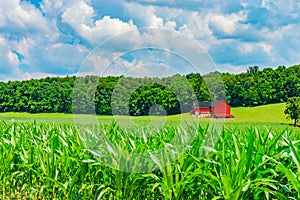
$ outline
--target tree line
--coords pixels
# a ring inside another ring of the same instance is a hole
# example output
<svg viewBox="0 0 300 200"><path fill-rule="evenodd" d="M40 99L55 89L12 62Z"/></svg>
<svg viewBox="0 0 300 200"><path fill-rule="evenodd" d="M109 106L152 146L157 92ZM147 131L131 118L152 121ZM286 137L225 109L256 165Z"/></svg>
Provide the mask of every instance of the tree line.
<svg viewBox="0 0 300 200"><path fill-rule="evenodd" d="M192 102L196 100L201 101L214 101L220 99L224 99L232 106L255 106L273 103L286 102L289 97L299 96L300 92L300 65L296 65L291 67L280 66L275 69L271 68L265 68L260 71L259 66L249 67L245 73L236 74L213 72L205 75L201 75L197 73L192 73L185 75L176 75L164 78L136 78L120 76L116 77L109 76L105 77L90 76L82 77L68 77L60 78L56 77L18 81L0 82L0 112L23 112L38 113L42 112L85 113L95 113L105 115L117 114L138 115L147 115L150 109L153 114L176 114L192 110Z"/></svg>

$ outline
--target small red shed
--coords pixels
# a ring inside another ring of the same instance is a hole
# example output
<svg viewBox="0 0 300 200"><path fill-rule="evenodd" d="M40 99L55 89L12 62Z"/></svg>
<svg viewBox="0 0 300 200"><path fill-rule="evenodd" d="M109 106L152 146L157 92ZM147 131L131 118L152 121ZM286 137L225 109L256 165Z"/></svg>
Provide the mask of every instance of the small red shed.
<svg viewBox="0 0 300 200"><path fill-rule="evenodd" d="M231 115L230 110L230 105L226 103L226 102L222 100L223 101L220 101L211 107L212 109L212 114L213 114L212 116L216 118L235 118L233 117L235 116Z"/></svg>
<svg viewBox="0 0 300 200"><path fill-rule="evenodd" d="M222 101L214 102L215 103L209 102L194 102L193 105L193 109L191 112L191 114L195 115L197 117L201 117L206 118L204 117L223 118L234 118L234 117L230 112L230 105L225 102L226 101L220 100Z"/></svg>

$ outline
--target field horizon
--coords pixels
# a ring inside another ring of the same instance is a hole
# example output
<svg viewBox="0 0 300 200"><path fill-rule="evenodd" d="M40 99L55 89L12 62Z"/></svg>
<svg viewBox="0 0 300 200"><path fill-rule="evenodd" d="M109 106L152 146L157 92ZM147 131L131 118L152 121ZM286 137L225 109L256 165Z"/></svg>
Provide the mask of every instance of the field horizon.
<svg viewBox="0 0 300 200"><path fill-rule="evenodd" d="M254 122L271 123L288 124L292 124L292 120L287 119L284 113L285 103L275 103L277 104L272 104L250 107L232 107L231 112L235 118L233 119L225 119L226 122ZM2 112L0 115L0 119L6 121L12 121L10 120L19 121L31 121L35 120L43 122L72 122L74 119L74 114L58 113L37 113L33 114L24 112ZM166 116L166 120L188 120L195 118L189 114L191 113L185 113L179 114ZM124 116L102 115L95 115L98 120L105 122L111 122L115 117L120 119L124 118L128 118L128 116ZM158 118L156 119L164 118L164 116L131 116L129 117L135 120L150 120L150 118ZM82 114L76 114L76 118L90 118L94 115ZM210 119L198 119L201 121L206 121Z"/></svg>

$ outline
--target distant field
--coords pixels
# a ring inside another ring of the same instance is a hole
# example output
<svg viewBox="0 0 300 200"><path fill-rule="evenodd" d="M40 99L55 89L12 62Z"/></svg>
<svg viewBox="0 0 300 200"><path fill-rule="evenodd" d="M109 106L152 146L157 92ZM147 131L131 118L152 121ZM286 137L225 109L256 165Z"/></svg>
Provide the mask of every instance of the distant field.
<svg viewBox="0 0 300 200"><path fill-rule="evenodd" d="M235 117L235 119L226 120L226 123L229 124L239 122L247 123L252 124L263 124L267 123L278 124L291 124L293 120L287 120L285 114L284 116L285 103L278 104L272 104L263 106L251 107L242 107L232 108L231 112ZM9 121L13 120L16 121L24 122L36 120L37 122L41 122L66 123L70 124L74 123L74 118L73 114L53 113L34 114L24 113L0 113L0 120ZM99 123L106 124L110 124L114 120L127 121L129 118L126 116L97 116L97 117L89 115L76 115L76 119L81 122L85 123L97 119ZM156 123L160 123L164 122L165 118L163 117L155 117L143 116L141 117L131 117L134 123L141 125L146 125L152 122L151 120ZM167 123L172 124L178 124L182 120L192 120L196 119L189 115L189 113L184 113L186 114L168 116L166 119ZM200 120L201 121L207 122L207 120Z"/></svg>
<svg viewBox="0 0 300 200"><path fill-rule="evenodd" d="M155 117L144 116L138 117L118 116L97 116L81 114L74 117L74 114L55 113L41 113L37 114L23 113L7 112L9 113L0 113L0 120L6 121L27 122L31 122L35 120L39 123L39 122L44 123L59 123L74 124L74 118L76 118L76 122L84 123L88 123L92 121L97 119L99 123L104 124L110 124L113 120L124 121L128 121L128 119L132 119L133 123L143 125L147 125L153 121L156 123L161 123L165 120L170 124L179 123L181 119L188 120L196 120L188 114L167 116L167 118L163 117L159 117L155 116Z"/></svg>
<svg viewBox="0 0 300 200"><path fill-rule="evenodd" d="M284 112L285 107L285 103L280 103L278 104L271 104L262 106L252 107L241 107L233 108L231 109L231 113L235 116L235 120L233 121L244 122L263 122L284 123L292 123L292 120L287 120L285 115Z"/></svg>

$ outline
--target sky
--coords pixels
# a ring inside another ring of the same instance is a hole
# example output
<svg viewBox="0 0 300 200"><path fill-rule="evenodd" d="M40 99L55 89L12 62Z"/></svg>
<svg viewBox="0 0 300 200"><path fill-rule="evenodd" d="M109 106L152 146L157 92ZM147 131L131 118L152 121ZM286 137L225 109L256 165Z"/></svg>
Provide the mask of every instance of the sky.
<svg viewBox="0 0 300 200"><path fill-rule="evenodd" d="M87 74L91 72L101 75L119 75L123 74L140 76L150 74L151 76L168 75L177 73L184 74L191 72L199 72L204 73L217 70L222 72L239 73L245 71L248 67L257 65L261 68L268 67L274 68L281 65L290 66L300 63L300 19L299 15L300 5L300 0L190 0L111 0L0 0L0 81L21 80L51 76L59 76Z"/></svg>

